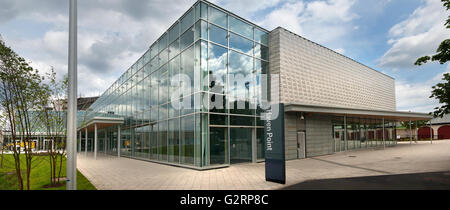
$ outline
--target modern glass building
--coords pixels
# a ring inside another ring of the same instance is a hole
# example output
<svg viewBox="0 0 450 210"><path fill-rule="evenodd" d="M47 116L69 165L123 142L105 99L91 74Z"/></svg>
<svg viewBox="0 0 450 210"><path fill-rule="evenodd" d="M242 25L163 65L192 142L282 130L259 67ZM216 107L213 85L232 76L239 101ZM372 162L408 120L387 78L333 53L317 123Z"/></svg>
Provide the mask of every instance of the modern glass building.
<svg viewBox="0 0 450 210"><path fill-rule="evenodd" d="M237 163L264 161L264 126L259 117L262 112L260 104L266 92L270 93L270 99L286 104L285 120L286 124L286 159L302 158L348 150L378 146L395 145L395 124L398 120L413 119L429 119L427 114L395 112L395 90L394 79L281 28L268 31L206 1L199 0L157 40L148 49L88 110L79 127L79 150L97 152L199 169L222 167ZM264 86L266 75L279 75L278 81L268 80L268 88Z"/></svg>
<svg viewBox="0 0 450 210"><path fill-rule="evenodd" d="M84 125L97 117L123 118L123 122L120 126L120 143L117 145L118 125L98 130L98 139L109 136L105 146L108 153L116 154L119 144L122 156L201 168L207 168L213 166L224 166L237 162L254 162L265 159L262 142L263 134L263 123L258 117L257 100L260 95L260 74L269 72L268 31L207 2L199 1L191 8L162 35L135 64L130 67L89 109ZM190 92L174 96L178 84L170 82L180 74L187 75L190 80ZM231 84L229 76L234 74L250 77L252 81L243 85ZM179 109L174 108L174 98L181 95L181 102L190 101L192 106ZM202 103L202 100L222 101L224 106L209 108L208 103ZM230 109L240 103L245 104L245 109ZM100 141L99 150L105 149L102 141Z"/></svg>

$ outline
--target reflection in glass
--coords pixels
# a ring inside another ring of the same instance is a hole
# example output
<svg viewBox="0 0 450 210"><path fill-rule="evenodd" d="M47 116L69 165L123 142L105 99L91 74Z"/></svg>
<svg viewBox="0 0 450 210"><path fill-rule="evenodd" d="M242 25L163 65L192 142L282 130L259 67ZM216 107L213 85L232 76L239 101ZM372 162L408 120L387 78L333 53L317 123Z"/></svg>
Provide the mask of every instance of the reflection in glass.
<svg viewBox="0 0 450 210"><path fill-rule="evenodd" d="M182 33L194 24L194 14L192 9L182 18L181 23L181 33Z"/></svg>
<svg viewBox="0 0 450 210"><path fill-rule="evenodd" d="M228 149L227 151L228 143L228 128L211 127L210 130L210 165L217 165L226 164L226 163L228 159Z"/></svg>
<svg viewBox="0 0 450 210"><path fill-rule="evenodd" d="M179 32L180 26L179 28L179 23L176 23L169 31L169 43L171 43L176 40L179 36Z"/></svg>
<svg viewBox="0 0 450 210"><path fill-rule="evenodd" d="M194 42L194 33L193 28L191 28L185 32L180 38L180 49L183 50Z"/></svg>
<svg viewBox="0 0 450 210"><path fill-rule="evenodd" d="M252 142L252 129L250 128L230 128L230 163L232 164L236 163L251 162L252 160L252 146L251 148Z"/></svg>
<svg viewBox="0 0 450 210"><path fill-rule="evenodd" d="M158 43L159 43L159 50L160 52L167 47L167 43L168 39L167 34L168 33L164 34L161 38Z"/></svg>
<svg viewBox="0 0 450 210"><path fill-rule="evenodd" d="M244 36L249 39L253 40L253 27L250 25L232 16L231 15L229 19L230 23L230 31L232 31L239 34Z"/></svg>
<svg viewBox="0 0 450 210"><path fill-rule="evenodd" d="M182 137L181 162L185 164L192 165L194 164L194 135L195 115L188 115L190 116L182 117L181 120L181 133Z"/></svg>
<svg viewBox="0 0 450 210"><path fill-rule="evenodd" d="M213 7L210 7L209 21L224 28L227 28L227 14Z"/></svg>
<svg viewBox="0 0 450 210"><path fill-rule="evenodd" d="M254 54L255 52L255 57L260 58L265 60L269 60L269 48L265 46L260 44L256 44L255 47Z"/></svg>
<svg viewBox="0 0 450 210"><path fill-rule="evenodd" d="M177 56L180 52L179 39L175 40L169 47L169 59L171 59L175 56Z"/></svg>
<svg viewBox="0 0 450 210"><path fill-rule="evenodd" d="M217 93L224 93L225 89L226 76L227 72L227 49L219 46L218 45L210 44L209 47L209 58L208 63L210 84L209 85L210 91Z"/></svg>
<svg viewBox="0 0 450 210"><path fill-rule="evenodd" d="M209 27L209 37L210 41L220 44L224 46L228 46L227 35L227 31L223 29L216 26L210 24Z"/></svg>
<svg viewBox="0 0 450 210"><path fill-rule="evenodd" d="M257 28L254 29L255 37L255 41L258 42L259 42L267 46L268 46L269 41L269 37L268 33L265 32Z"/></svg>
<svg viewBox="0 0 450 210"><path fill-rule="evenodd" d="M185 74L185 75L189 76L189 77L191 81L191 91L193 94L194 88L194 56L195 58L194 51L194 47L193 45L181 53L181 73Z"/></svg>
<svg viewBox="0 0 450 210"><path fill-rule="evenodd" d="M247 39L233 33L230 33L230 48L232 48L244 53L248 54L252 56L253 54L253 41Z"/></svg>

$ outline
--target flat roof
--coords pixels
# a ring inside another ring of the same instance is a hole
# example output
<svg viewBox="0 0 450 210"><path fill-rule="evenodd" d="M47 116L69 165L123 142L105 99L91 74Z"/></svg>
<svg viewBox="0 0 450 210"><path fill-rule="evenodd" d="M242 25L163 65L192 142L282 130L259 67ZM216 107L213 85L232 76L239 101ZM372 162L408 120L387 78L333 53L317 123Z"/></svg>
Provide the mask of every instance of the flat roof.
<svg viewBox="0 0 450 210"><path fill-rule="evenodd" d="M91 119L85 124L85 125L78 128L77 130L79 131L84 128L87 128L89 132L90 131L94 130L95 123L96 125L97 123L97 128L100 129L101 129L113 126L119 124L123 124L124 122L124 118L120 118L104 117L95 117Z"/></svg>
<svg viewBox="0 0 450 210"><path fill-rule="evenodd" d="M430 114L425 113L409 112L394 111L384 110L376 110L358 109L350 108L334 107L316 106L312 105L292 104L285 104L285 112L302 112L324 114L330 114L338 116L363 117L380 119L384 118L387 119L391 119L401 121L429 120L433 118Z"/></svg>

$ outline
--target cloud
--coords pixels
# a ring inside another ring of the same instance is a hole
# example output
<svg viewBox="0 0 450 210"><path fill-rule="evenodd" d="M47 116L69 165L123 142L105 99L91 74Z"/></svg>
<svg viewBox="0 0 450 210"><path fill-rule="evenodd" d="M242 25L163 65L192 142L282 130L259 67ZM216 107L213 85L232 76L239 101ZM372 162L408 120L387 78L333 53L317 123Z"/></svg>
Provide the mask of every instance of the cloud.
<svg viewBox="0 0 450 210"><path fill-rule="evenodd" d="M166 30L193 4L195 0L172 1L160 0L135 0L131 1L119 0L90 0L78 2L78 57L79 93L84 96L90 96L99 95L108 87L139 58L158 37ZM0 11L0 24L9 23L3 26L18 25L24 28L37 28L43 30L32 30L32 33L28 33L24 30L11 30L0 25L0 32L7 43L22 56L31 62L32 66L39 69L43 73L48 72L53 65L60 78L67 72L68 32L68 1L52 0L29 1L23 0L2 0Z"/></svg>
<svg viewBox="0 0 450 210"><path fill-rule="evenodd" d="M282 0L244 0L246 1L240 0L212 0L211 2L220 6L244 18L249 19L255 18L259 13L260 12L265 10L269 8L272 8L278 5Z"/></svg>
<svg viewBox="0 0 450 210"><path fill-rule="evenodd" d="M351 10L356 1L354 0L327 0L325 1L310 1L312 2L300 1L295 2L291 1L288 1L272 11L266 16L264 16L257 22L261 25L269 29L269 30L280 26L321 44L334 45L337 41L342 39L349 31L355 30L355 26L353 25L352 20L358 19L358 15Z"/></svg>
<svg viewBox="0 0 450 210"><path fill-rule="evenodd" d="M392 47L378 60L379 66L395 70L413 68L414 66L414 62L421 56L433 54L438 47L439 43L450 36L450 31L444 28L444 24L447 17L447 12L440 1L432 0L426 0L424 5L418 8L405 20L393 26L390 30L388 35L389 39L387 43Z"/></svg>
<svg viewBox="0 0 450 210"><path fill-rule="evenodd" d="M435 107L439 106L439 101L428 97L431 95L432 87L433 86L442 81L443 75L446 73L450 73L450 63L444 72L440 73L436 75L432 78L426 81L412 84L404 80L396 81L396 89L397 109L400 111L408 111L423 112L427 113L433 111Z"/></svg>

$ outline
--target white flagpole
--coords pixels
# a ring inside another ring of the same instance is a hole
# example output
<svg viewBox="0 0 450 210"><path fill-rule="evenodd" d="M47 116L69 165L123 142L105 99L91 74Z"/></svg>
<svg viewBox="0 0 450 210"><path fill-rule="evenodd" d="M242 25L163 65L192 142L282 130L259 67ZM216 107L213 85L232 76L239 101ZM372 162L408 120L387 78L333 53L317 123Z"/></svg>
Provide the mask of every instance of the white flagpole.
<svg viewBox="0 0 450 210"><path fill-rule="evenodd" d="M69 30L69 54L68 77L68 100L67 135L67 175L66 190L76 190L77 175L76 164L76 137L77 97L77 31L77 0L70 0Z"/></svg>

